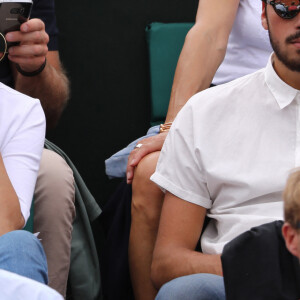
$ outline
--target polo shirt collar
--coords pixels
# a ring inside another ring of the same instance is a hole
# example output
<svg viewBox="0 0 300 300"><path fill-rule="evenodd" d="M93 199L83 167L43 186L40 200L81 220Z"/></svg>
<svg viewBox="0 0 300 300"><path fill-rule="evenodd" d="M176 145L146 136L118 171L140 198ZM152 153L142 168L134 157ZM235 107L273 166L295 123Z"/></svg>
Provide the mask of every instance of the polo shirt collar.
<svg viewBox="0 0 300 300"><path fill-rule="evenodd" d="M265 71L265 79L266 83L276 100L280 108L281 109L282 109L289 105L294 100L297 95L299 91L299 90L296 89L290 86L281 79L277 74L274 69L273 64L273 52L270 57L267 65Z"/></svg>

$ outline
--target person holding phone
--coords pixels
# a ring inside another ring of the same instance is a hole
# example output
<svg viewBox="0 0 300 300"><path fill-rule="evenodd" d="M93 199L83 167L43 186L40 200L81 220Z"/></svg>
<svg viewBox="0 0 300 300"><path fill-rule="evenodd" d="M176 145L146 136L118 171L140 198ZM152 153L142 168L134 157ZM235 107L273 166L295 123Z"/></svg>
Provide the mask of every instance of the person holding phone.
<svg viewBox="0 0 300 300"><path fill-rule="evenodd" d="M40 99L46 118L46 124L47 130L55 127L69 98L69 82L59 58L58 43L58 30L56 24L54 0L34 0L30 19L22 24L19 31L9 32L5 35L7 42L16 42L20 44L12 46L8 49L8 54L0 63L0 81L29 96ZM40 232L40 237L47 256L49 271L49 285L65 296L70 262L70 255L72 224L75 216L74 197L74 179L72 171L63 159L51 150L43 150L41 162L34 194L34 231Z"/></svg>

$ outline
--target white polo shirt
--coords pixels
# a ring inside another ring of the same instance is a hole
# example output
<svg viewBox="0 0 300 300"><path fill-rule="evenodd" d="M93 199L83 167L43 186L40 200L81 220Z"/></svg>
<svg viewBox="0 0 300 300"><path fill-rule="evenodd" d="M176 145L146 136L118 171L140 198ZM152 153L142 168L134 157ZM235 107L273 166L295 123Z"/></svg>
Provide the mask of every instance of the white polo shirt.
<svg viewBox="0 0 300 300"><path fill-rule="evenodd" d="M39 100L24 95L0 83L0 152L2 156L7 173L19 199L22 213L26 222L27 218L28 220L35 185L42 151L45 137L45 117L41 106Z"/></svg>
<svg viewBox="0 0 300 300"><path fill-rule="evenodd" d="M282 193L289 171L300 164L300 92L289 86L278 77L274 70L270 59L266 68L226 84L211 88L197 94L191 98L179 113L168 135L163 147L156 170L151 179L164 189L184 200L207 208L211 220L202 237L201 243L204 253L221 253L224 245L238 235L255 226L276 220L283 220L283 208Z"/></svg>

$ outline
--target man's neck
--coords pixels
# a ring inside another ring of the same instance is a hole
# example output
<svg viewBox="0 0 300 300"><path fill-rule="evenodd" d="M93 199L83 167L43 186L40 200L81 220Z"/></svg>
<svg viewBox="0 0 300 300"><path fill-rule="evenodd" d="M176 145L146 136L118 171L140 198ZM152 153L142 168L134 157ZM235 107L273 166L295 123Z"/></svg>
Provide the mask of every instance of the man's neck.
<svg viewBox="0 0 300 300"><path fill-rule="evenodd" d="M300 90L300 72L294 71L292 71L285 66L277 57L274 53L273 58L273 66L275 71L280 78L286 83L290 86L298 90Z"/></svg>

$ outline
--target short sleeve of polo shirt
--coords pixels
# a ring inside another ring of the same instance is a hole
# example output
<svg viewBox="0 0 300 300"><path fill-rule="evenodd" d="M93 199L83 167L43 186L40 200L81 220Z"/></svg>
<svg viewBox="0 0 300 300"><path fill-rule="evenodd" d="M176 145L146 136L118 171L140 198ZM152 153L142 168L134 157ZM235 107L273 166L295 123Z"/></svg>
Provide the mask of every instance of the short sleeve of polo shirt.
<svg viewBox="0 0 300 300"><path fill-rule="evenodd" d="M55 8L54 0L33 0L33 5L30 19L37 18L41 19L45 24L47 34L48 32L49 38L48 49L49 51L53 51L58 50L58 31L56 23Z"/></svg>
<svg viewBox="0 0 300 300"><path fill-rule="evenodd" d="M191 103L193 99L190 99L189 101L180 112L173 123L170 131L168 134L161 152L155 173L151 176L151 180L161 187L163 189L186 201L199 205L208 209L211 208L212 204L207 187L205 173L201 160L201 153L196 147L196 142L197 138L195 132L195 127L197 124Z"/></svg>

